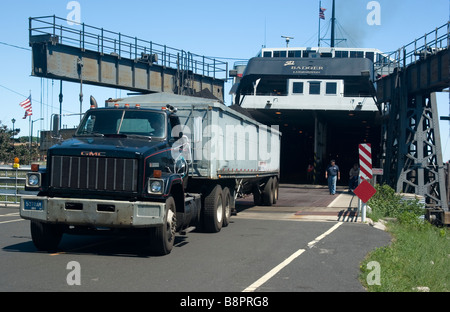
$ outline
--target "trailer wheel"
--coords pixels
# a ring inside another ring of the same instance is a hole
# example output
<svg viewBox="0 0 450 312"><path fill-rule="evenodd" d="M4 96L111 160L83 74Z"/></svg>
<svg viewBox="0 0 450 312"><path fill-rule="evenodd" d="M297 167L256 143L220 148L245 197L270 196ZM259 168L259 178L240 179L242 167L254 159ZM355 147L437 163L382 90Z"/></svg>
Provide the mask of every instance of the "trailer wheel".
<svg viewBox="0 0 450 312"><path fill-rule="evenodd" d="M259 188L258 184L254 186L252 194L253 194L253 198L254 204L255 206L259 206L263 204L262 195Z"/></svg>
<svg viewBox="0 0 450 312"><path fill-rule="evenodd" d="M273 204L276 204L279 196L279 183L278 178L274 177L273 180L273 189L274 193L273 198Z"/></svg>
<svg viewBox="0 0 450 312"><path fill-rule="evenodd" d="M170 254L173 248L174 243L175 239L176 227L176 207L174 198L170 196L166 201L166 210L164 218L164 225L159 227L150 229L151 239L151 247L154 252L159 255L165 255Z"/></svg>
<svg viewBox="0 0 450 312"><path fill-rule="evenodd" d="M35 221L31 221L30 228L31 232L32 240L34 244L39 251L44 251L51 252L56 251L59 244L62 238L63 232L61 226L57 225L44 223Z"/></svg>
<svg viewBox="0 0 450 312"><path fill-rule="evenodd" d="M269 178L264 188L263 195L262 193L263 200L263 204L267 206L271 206L273 205L274 197L274 180L271 176L271 178Z"/></svg>
<svg viewBox="0 0 450 312"><path fill-rule="evenodd" d="M232 200L230 190L228 187L224 187L222 196L223 196L224 213L223 222L223 227L225 227L229 225L231 217L231 206Z"/></svg>
<svg viewBox="0 0 450 312"><path fill-rule="evenodd" d="M220 185L216 185L209 194L205 197L204 204L204 227L207 232L215 233L220 232L223 224L224 210L222 188Z"/></svg>

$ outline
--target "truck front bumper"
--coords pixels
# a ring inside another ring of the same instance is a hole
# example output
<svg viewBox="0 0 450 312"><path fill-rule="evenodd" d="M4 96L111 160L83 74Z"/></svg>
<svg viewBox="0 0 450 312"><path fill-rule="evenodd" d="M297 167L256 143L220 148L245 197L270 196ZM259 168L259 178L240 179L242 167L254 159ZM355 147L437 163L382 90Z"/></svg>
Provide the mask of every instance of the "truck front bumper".
<svg viewBox="0 0 450 312"><path fill-rule="evenodd" d="M149 202L136 202L105 200L89 199L79 199L55 198L32 196L23 196L21 199L20 212L20 216L25 219L58 224L118 228L135 228L156 227L164 224L165 207L165 203Z"/></svg>

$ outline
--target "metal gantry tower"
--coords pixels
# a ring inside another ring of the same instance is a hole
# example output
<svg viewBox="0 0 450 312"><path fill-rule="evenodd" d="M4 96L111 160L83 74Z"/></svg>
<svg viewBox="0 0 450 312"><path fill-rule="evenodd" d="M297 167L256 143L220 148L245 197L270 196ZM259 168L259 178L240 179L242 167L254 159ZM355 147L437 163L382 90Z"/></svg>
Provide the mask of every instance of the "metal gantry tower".
<svg viewBox="0 0 450 312"><path fill-rule="evenodd" d="M446 194L447 193L439 127L439 118L437 107L436 93L449 87L450 82L449 73L449 22L395 52L383 60L384 64L376 64L376 68L380 70L377 82L377 99L384 118L382 140L384 181L396 189L400 193L412 193L423 196L429 211L444 211L448 213L449 207ZM383 71L392 72L388 75L383 75ZM442 214L446 219L448 214Z"/></svg>

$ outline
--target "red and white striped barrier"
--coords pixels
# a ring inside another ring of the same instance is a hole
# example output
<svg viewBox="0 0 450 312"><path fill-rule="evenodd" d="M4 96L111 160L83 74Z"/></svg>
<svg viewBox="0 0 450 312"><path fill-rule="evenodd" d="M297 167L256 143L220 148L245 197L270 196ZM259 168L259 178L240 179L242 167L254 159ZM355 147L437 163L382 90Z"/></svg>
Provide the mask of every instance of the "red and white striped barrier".
<svg viewBox="0 0 450 312"><path fill-rule="evenodd" d="M360 144L359 147L359 157L360 171L360 175L361 179L367 180L372 179L373 175L372 166L372 159L371 144Z"/></svg>

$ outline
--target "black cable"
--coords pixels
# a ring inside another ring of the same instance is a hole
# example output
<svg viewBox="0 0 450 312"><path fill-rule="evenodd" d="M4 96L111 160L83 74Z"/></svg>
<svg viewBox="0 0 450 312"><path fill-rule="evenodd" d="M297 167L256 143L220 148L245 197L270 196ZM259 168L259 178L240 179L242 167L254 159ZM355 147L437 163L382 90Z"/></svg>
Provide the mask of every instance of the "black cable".
<svg viewBox="0 0 450 312"><path fill-rule="evenodd" d="M0 44L3 45L10 47L11 47L24 50L28 51L32 51L31 50L30 48L26 48L22 47L7 43L3 42L0 41Z"/></svg>

